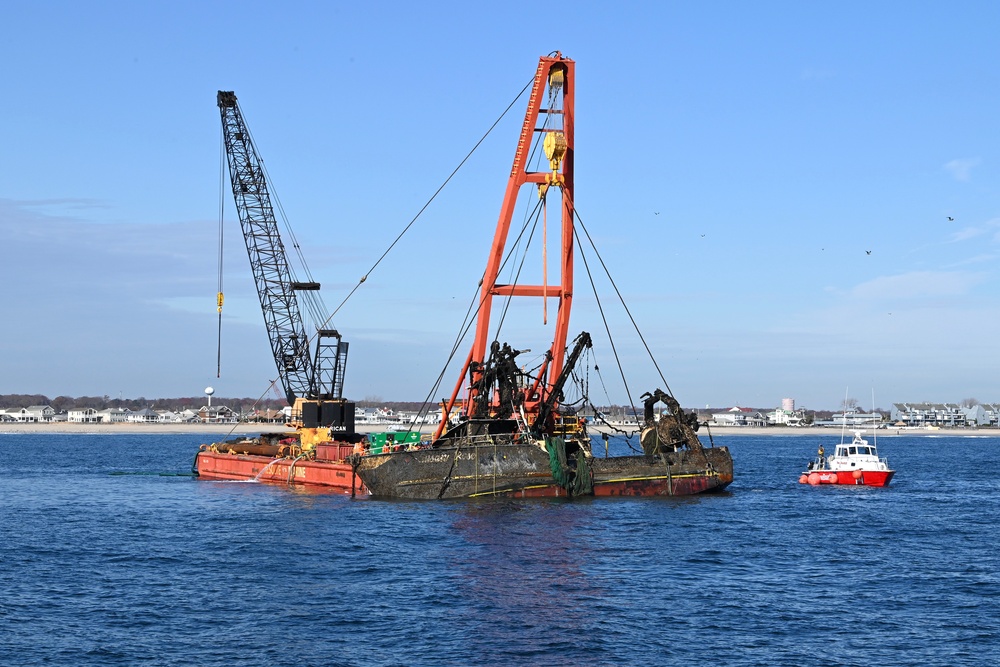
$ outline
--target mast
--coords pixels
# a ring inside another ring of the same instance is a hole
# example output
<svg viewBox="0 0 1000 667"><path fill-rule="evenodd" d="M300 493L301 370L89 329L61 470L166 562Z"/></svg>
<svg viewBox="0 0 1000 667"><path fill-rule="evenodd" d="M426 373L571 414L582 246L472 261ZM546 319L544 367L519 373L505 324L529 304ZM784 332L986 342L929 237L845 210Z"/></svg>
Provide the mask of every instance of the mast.
<svg viewBox="0 0 1000 667"><path fill-rule="evenodd" d="M467 400L470 405L482 389L482 378L490 345L490 324L494 297L542 297L546 310L550 299L558 299L554 325L554 336L535 390L526 387L525 406L530 409L552 393L552 384L546 378L560 378L564 364L573 291L573 256L574 234L573 183L575 62L557 53L539 59L515 153L482 283L477 324L471 352L453 393L450 405L454 404L468 373L470 391ZM525 184L534 185L544 205L550 196L559 199L560 222L559 275L554 283L546 276L542 284L502 284L498 280L518 195ZM549 167L546 171L529 171L529 158L539 146L544 151Z"/></svg>
<svg viewBox="0 0 1000 667"><path fill-rule="evenodd" d="M310 354L309 342L296 295L296 290L319 290L319 282L293 282L284 247L280 237L262 164L241 113L233 91L219 91L217 96L233 193L270 343L282 386L289 404L294 406L297 399L341 399L348 345L334 329L317 330L315 356Z"/></svg>

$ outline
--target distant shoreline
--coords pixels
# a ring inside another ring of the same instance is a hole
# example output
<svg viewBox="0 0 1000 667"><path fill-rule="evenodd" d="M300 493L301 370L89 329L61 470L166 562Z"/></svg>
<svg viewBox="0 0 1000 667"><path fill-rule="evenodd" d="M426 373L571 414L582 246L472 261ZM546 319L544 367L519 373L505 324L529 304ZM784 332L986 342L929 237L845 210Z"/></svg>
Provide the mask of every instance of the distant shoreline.
<svg viewBox="0 0 1000 667"><path fill-rule="evenodd" d="M115 435L119 434L140 435L165 434L192 435L219 434L223 436L268 433L294 432L281 424L146 424L138 423L92 424L59 422L55 423L0 423L0 434L92 434ZM827 437L841 432L840 427L701 427L697 433L701 438L731 436L804 436ZM905 436L939 436L1000 437L1000 429L993 428L973 429L916 429L888 428L876 430L879 437ZM405 426L388 424L360 424L356 426L357 433L377 433L392 430L405 430ZM620 432L637 433L639 428L632 426L617 431L602 425L591 425L587 428L593 435L607 432L613 435ZM434 426L417 429L424 433L433 433ZM871 428L859 430L869 434L873 432ZM858 429L847 429L850 433Z"/></svg>

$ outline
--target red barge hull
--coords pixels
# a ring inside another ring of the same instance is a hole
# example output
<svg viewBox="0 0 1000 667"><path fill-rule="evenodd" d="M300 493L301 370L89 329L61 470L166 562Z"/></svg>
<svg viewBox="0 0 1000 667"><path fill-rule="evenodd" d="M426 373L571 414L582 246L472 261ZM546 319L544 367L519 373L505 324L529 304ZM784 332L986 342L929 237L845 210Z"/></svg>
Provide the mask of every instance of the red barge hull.
<svg viewBox="0 0 1000 667"><path fill-rule="evenodd" d="M310 487L327 491L367 496L367 491L361 479L354 474L352 466L344 460L353 452L353 445L331 444L316 446L315 458L280 456L263 453L222 452L213 450L207 445L196 456L193 471L199 479L219 481L256 481L264 483Z"/></svg>

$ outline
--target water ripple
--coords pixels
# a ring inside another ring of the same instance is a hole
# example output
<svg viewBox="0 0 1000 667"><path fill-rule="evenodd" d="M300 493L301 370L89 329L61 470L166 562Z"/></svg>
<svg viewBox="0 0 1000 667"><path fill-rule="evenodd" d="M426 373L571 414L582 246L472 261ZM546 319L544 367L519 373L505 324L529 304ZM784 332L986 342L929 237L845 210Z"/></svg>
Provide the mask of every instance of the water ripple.
<svg viewBox="0 0 1000 667"><path fill-rule="evenodd" d="M936 438L934 463L926 459L927 439L880 438L880 448L899 470L891 488L814 488L797 484L798 471L815 448L816 436L727 438L737 464L737 479L725 494L679 499L544 500L429 503L387 502L301 492L271 485L211 483L184 477L198 443L182 436L0 436L0 482L5 506L0 518L0 664L133 665L516 665L724 664L729 665L981 665L997 646L1000 590L998 531L992 521L1000 505L998 463L983 453L1000 439Z"/></svg>

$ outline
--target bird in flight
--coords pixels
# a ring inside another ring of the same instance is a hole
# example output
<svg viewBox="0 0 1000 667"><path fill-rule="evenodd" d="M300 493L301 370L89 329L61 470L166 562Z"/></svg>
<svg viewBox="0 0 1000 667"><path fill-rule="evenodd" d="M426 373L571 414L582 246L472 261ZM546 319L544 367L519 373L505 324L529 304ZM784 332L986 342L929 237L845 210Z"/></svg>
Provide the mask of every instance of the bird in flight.
<svg viewBox="0 0 1000 667"><path fill-rule="evenodd" d="M866 250L866 254L869 255L871 255L872 250Z"/></svg>
<svg viewBox="0 0 1000 667"><path fill-rule="evenodd" d="M954 221L954 218L950 216L947 217L948 221Z"/></svg>
<svg viewBox="0 0 1000 667"><path fill-rule="evenodd" d="M655 211L654 214L655 215L659 215L660 213L659 211Z"/></svg>

